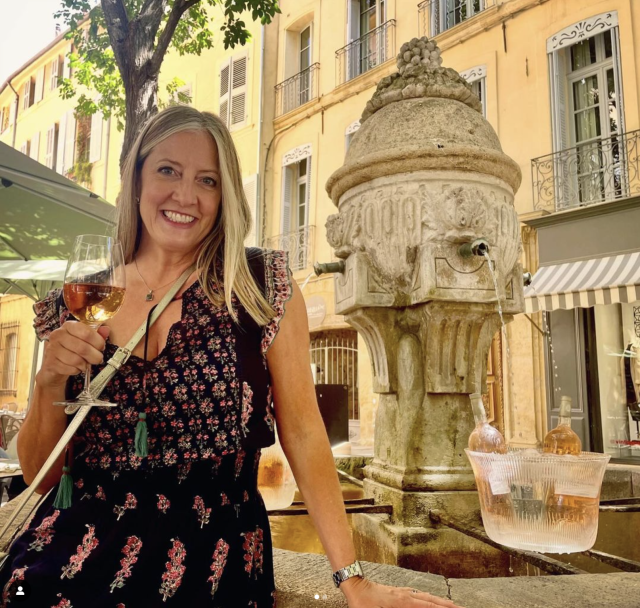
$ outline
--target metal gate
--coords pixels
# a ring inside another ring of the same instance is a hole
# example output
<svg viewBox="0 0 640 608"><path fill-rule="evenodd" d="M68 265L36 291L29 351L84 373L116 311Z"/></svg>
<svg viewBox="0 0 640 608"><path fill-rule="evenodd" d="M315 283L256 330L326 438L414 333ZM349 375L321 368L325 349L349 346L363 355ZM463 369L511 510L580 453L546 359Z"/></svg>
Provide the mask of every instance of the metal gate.
<svg viewBox="0 0 640 608"><path fill-rule="evenodd" d="M349 420L359 420L357 364L358 355L357 340L357 332L352 330L335 330L315 333L311 335L310 356L310 361L314 369L314 383L319 384L342 384L348 386L348 398Z"/></svg>

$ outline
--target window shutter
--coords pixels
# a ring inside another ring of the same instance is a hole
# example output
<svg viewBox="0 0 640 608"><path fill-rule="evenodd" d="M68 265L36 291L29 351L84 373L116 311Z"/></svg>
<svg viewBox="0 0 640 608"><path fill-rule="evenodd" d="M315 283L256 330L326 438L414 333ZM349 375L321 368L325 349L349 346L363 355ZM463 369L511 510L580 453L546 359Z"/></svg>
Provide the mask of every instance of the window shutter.
<svg viewBox="0 0 640 608"><path fill-rule="evenodd" d="M291 209L293 181L293 165L283 167L283 180L282 203L281 228L281 234L286 234L291 232Z"/></svg>
<svg viewBox="0 0 640 608"><path fill-rule="evenodd" d="M239 126L245 123L247 78L247 57L245 56L232 61L232 81L230 121L230 126Z"/></svg>
<svg viewBox="0 0 640 608"><path fill-rule="evenodd" d="M305 216L305 226L308 226L309 222L309 212L310 202L311 182L310 180L311 176L311 170L312 158L310 155L307 159L306 185L305 191L306 195L306 199L304 203L305 207L304 218Z"/></svg>
<svg viewBox="0 0 640 608"><path fill-rule="evenodd" d="M617 95L618 125L618 133L625 133L624 97L622 87L621 59L620 46L620 42L619 27L617 26L611 30L612 44L612 50L614 73L615 86Z"/></svg>
<svg viewBox="0 0 640 608"><path fill-rule="evenodd" d="M44 86L45 68L43 65L38 72L36 77L35 92L35 96L34 103L37 103L43 99L44 90Z"/></svg>
<svg viewBox="0 0 640 608"><path fill-rule="evenodd" d="M103 116L101 112L96 112L91 117L90 151L89 162L95 162L100 160L101 155L103 120Z"/></svg>
<svg viewBox="0 0 640 608"><path fill-rule="evenodd" d="M30 144L30 157L34 160L38 161L39 157L39 143L40 133L36 132L32 137Z"/></svg>
<svg viewBox="0 0 640 608"><path fill-rule="evenodd" d="M62 174L64 170L64 157L65 143L67 119L68 113L67 113L62 116L59 127L58 131L57 146L56 158L55 163L55 168L56 172Z"/></svg>
<svg viewBox="0 0 640 608"><path fill-rule="evenodd" d="M243 181L243 187L246 199L250 209L251 215L251 229L245 241L245 246L251 247L258 246L257 233L258 235L257 224L258 213L257 212L258 176L256 173Z"/></svg>
<svg viewBox="0 0 640 608"><path fill-rule="evenodd" d="M76 120L72 110L67 113L65 137L64 165L63 169L65 173L72 167L75 161Z"/></svg>
<svg viewBox="0 0 640 608"><path fill-rule="evenodd" d="M226 60L220 71L220 84L219 107L219 115L227 127L230 127L229 118L229 104L231 80L230 81L231 73L231 64L230 60Z"/></svg>
<svg viewBox="0 0 640 608"><path fill-rule="evenodd" d="M65 78L70 78L71 76L71 69L70 62L69 58L67 54L65 54L63 64L62 77ZM70 48L68 52L72 52Z"/></svg>
<svg viewBox="0 0 640 608"><path fill-rule="evenodd" d="M566 98L567 76L565 51L561 49L550 54L549 59L551 86L551 91L553 142L554 152L558 152L569 147L569 140L567 128L567 105ZM554 160L556 210L571 205L571 191L572 183L576 178L575 172L569 165L569 161L560 155Z"/></svg>
<svg viewBox="0 0 640 608"><path fill-rule="evenodd" d="M28 142L24 142L21 146L20 148L20 152L25 155L28 155L29 151L29 147Z"/></svg>
<svg viewBox="0 0 640 608"><path fill-rule="evenodd" d="M58 79L60 63L60 58L56 57L50 64L50 73L49 90L55 90L58 85L57 79Z"/></svg>
<svg viewBox="0 0 640 608"><path fill-rule="evenodd" d="M47 130L46 149L45 160L45 164L48 168L53 169L55 168L56 144L56 126L55 124Z"/></svg>
<svg viewBox="0 0 640 608"><path fill-rule="evenodd" d="M30 79L25 82L25 83L23 87L23 103L22 107L23 111L29 108L29 104L31 87L31 83Z"/></svg>

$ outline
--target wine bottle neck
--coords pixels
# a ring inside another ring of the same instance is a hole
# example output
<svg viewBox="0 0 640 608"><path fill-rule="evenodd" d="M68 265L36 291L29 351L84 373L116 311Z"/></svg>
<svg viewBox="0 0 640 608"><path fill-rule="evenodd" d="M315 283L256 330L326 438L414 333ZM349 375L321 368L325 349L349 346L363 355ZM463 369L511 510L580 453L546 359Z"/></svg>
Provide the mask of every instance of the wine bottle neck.
<svg viewBox="0 0 640 608"><path fill-rule="evenodd" d="M481 398L477 398L471 397L472 408L476 426L483 423L487 423L487 419L486 412L483 402Z"/></svg>

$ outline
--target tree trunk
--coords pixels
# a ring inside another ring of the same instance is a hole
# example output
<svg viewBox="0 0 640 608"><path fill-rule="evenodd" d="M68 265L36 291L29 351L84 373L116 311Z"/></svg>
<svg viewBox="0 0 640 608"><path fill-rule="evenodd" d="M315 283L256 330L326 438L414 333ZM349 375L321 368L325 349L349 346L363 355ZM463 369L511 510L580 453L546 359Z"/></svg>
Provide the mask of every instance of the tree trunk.
<svg viewBox="0 0 640 608"><path fill-rule="evenodd" d="M126 105L124 140L119 162L121 172L126 158L137 136L139 131L150 118L157 113L158 87L158 75L149 75L142 71L136 71L124 80Z"/></svg>

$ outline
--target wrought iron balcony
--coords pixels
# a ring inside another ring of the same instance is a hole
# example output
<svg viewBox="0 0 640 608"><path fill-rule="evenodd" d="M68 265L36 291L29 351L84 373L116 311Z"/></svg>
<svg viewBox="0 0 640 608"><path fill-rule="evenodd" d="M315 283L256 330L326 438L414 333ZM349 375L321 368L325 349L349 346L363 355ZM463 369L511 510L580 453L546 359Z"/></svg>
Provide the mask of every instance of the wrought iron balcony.
<svg viewBox="0 0 640 608"><path fill-rule="evenodd" d="M336 67L337 85L342 84L378 66L395 55L395 20L392 19L350 43L336 52Z"/></svg>
<svg viewBox="0 0 640 608"><path fill-rule="evenodd" d="M292 271L303 270L310 267L313 262L312 256L313 252L315 226L306 226L298 230L271 237L267 239L267 248L287 251L289 254L290 267Z"/></svg>
<svg viewBox="0 0 640 608"><path fill-rule="evenodd" d="M533 209L552 212L625 198L640 193L640 167L639 148L640 130L605 138L592 140L558 152L532 159Z"/></svg>
<svg viewBox="0 0 640 608"><path fill-rule="evenodd" d="M488 8L495 6L497 0L425 0L418 5L419 19L419 30L420 36L424 36L433 37L463 22Z"/></svg>
<svg viewBox="0 0 640 608"><path fill-rule="evenodd" d="M315 63L309 67L275 86L276 102L276 117L280 116L318 97L318 78L320 63Z"/></svg>

